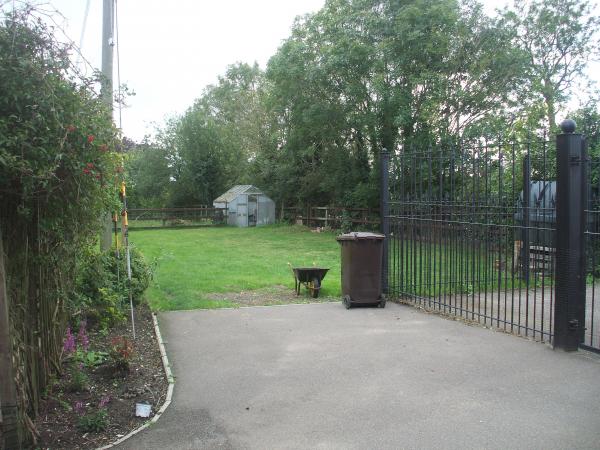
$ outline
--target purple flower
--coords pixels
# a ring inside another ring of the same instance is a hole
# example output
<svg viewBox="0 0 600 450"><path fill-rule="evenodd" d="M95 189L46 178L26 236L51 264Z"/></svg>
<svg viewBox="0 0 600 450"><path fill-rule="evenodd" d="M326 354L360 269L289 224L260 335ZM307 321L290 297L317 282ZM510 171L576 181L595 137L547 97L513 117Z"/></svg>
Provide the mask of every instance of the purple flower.
<svg viewBox="0 0 600 450"><path fill-rule="evenodd" d="M89 339L86 333L86 322L85 320L80 323L80 326L78 334L78 341L81 346L83 350L87 352L89 347Z"/></svg>
<svg viewBox="0 0 600 450"><path fill-rule="evenodd" d="M66 336L63 346L63 352L67 354L73 353L76 349L76 347L75 338L71 331L70 325L67 329Z"/></svg>
<svg viewBox="0 0 600 450"><path fill-rule="evenodd" d="M107 395L106 395L101 398L101 399L98 406L99 408L103 408L109 403L110 399L111 398Z"/></svg>
<svg viewBox="0 0 600 450"><path fill-rule="evenodd" d="M85 408L83 402L79 401L77 401L74 406L74 411L79 415L83 415L85 412Z"/></svg>

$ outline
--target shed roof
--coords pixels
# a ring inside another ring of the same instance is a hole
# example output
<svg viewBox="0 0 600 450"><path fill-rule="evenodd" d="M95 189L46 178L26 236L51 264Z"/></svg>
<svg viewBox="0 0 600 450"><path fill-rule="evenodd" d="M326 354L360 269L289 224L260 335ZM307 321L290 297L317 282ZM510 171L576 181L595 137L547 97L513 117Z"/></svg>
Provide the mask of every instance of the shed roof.
<svg viewBox="0 0 600 450"><path fill-rule="evenodd" d="M226 202L230 202L234 199L241 194L264 194L261 190L256 187L252 185L236 185L213 201L219 203Z"/></svg>

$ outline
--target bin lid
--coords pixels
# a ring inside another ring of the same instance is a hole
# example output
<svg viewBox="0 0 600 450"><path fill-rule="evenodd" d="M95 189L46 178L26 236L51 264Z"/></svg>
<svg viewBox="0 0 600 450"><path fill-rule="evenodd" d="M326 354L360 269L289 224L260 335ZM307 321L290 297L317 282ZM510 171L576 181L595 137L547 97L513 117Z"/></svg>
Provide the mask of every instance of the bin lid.
<svg viewBox="0 0 600 450"><path fill-rule="evenodd" d="M336 241L346 241L367 240L381 240L385 239L385 236L381 234L369 232L351 232L349 233L343 234L336 237Z"/></svg>

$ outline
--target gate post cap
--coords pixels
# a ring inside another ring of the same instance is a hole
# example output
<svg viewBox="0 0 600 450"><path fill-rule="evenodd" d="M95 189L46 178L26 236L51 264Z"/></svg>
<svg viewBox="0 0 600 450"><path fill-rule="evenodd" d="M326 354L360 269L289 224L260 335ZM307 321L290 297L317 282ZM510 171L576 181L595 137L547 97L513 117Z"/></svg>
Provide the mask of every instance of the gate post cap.
<svg viewBox="0 0 600 450"><path fill-rule="evenodd" d="M571 134L575 132L576 128L576 123L574 120L570 119L565 119L560 123L560 127L563 133L567 134Z"/></svg>

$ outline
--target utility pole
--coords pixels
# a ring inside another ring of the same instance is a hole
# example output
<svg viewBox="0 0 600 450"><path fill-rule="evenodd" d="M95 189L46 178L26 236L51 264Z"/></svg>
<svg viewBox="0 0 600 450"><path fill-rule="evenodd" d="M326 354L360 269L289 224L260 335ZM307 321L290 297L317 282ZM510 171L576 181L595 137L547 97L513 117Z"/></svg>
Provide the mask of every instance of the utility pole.
<svg viewBox="0 0 600 450"><path fill-rule="evenodd" d="M101 95L112 117L113 107L113 59L114 37L114 0L103 0L103 18L102 41L102 74ZM111 220L112 214L108 212L102 216L102 223L103 227L101 232L100 241L101 250L105 251L111 248L112 239Z"/></svg>

